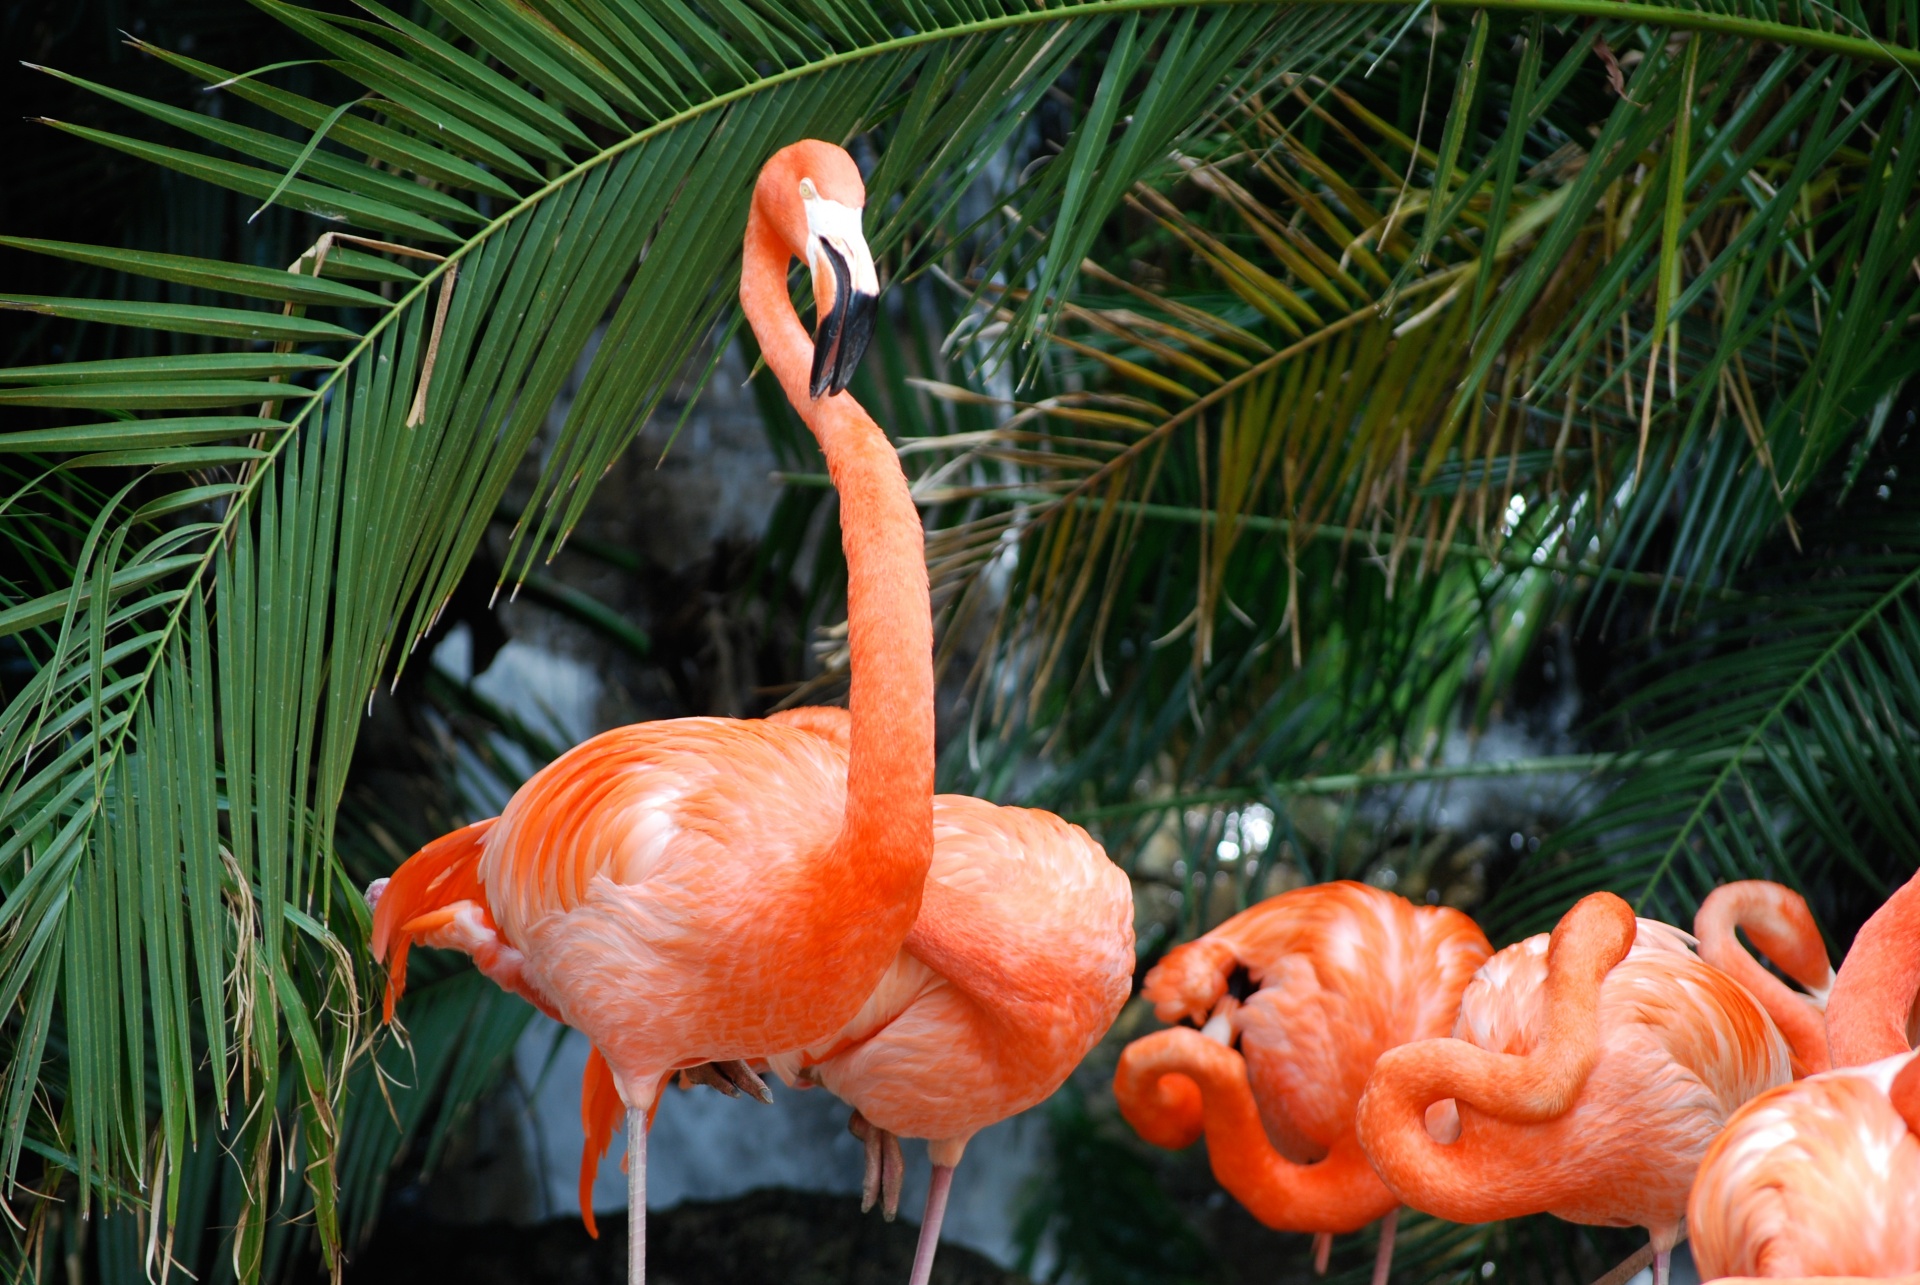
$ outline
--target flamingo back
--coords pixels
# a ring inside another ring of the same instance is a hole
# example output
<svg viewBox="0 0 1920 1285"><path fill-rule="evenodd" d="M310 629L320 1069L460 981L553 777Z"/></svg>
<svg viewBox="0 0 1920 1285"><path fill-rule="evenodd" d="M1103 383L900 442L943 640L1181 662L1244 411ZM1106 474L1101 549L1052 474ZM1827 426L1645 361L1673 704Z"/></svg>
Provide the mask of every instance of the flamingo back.
<svg viewBox="0 0 1920 1285"><path fill-rule="evenodd" d="M818 926L823 921L813 883L824 865L851 858L836 852L846 797L846 755L803 729L758 721L695 717L619 728L585 742L538 773L516 794L488 837L480 865L489 905L504 937L522 946L528 979L606 1054L626 1093L644 1101L656 1077L680 1066L751 1055L822 1038L848 1019L872 988L872 978L849 974Z"/></svg>
<svg viewBox="0 0 1920 1285"><path fill-rule="evenodd" d="M1758 1096L1737 1113L1706 1153L1689 1202L1688 1216L1695 1257L1705 1279L1726 1275L1761 1277L1856 1276L1873 1278L1920 1271L1920 1138L1889 1097L1896 1077L1918 1055L1905 1053L1862 1066L1816 1075Z"/></svg>

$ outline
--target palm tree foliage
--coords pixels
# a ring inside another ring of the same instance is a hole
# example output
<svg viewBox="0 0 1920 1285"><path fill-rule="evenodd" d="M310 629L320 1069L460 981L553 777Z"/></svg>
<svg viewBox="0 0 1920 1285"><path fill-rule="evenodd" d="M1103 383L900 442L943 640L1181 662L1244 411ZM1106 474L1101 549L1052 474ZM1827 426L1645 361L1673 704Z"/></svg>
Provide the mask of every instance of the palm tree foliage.
<svg viewBox="0 0 1920 1285"><path fill-rule="evenodd" d="M1490 700L1546 618L1571 602L1595 620L1635 603L1659 629L1722 621L1695 668L1653 688L1629 733L1666 756L1619 789L1575 842L1601 859L1548 871L1499 903L1511 926L1532 926L1576 886L1625 881L1676 914L1713 870L1912 865L1905 749L1913 709L1911 538L1859 531L1847 573L1775 572L1779 607L1757 607L1747 580L1771 541L1814 538L1803 510L1871 452L1914 353L1915 6L1698 7L1546 0L1436 19L1377 5L671 0L429 0L406 14L366 0L357 14L255 0L346 92L311 98L275 75L140 47L278 128L83 84L146 121L139 134L48 124L325 228L291 267L11 238L6 244L158 283L128 297L0 299L52 319L149 331L160 354L10 369L0 400L40 417L6 436L8 576L0 629L27 662L0 715L0 1164L23 1251L41 1253L49 1206L19 1181L24 1156L83 1213L101 1203L145 1211L107 1222L119 1264L195 1260L207 1226L233 1227L226 1269L252 1280L290 1252L274 1221L302 1217L333 1265L387 1165L423 1127L432 1086L459 1103L499 1065L525 1009L453 978L411 1000L412 1058L379 1053L383 1075L420 1086L386 1117L373 1102L364 907L340 860L336 817L363 709L448 602L521 460L538 444L540 479L507 547L515 580L561 544L599 478L730 303L747 192L764 156L796 137L868 138L875 247L934 304L967 313L949 353L906 354L878 394L908 424L949 655L978 650L971 726L949 767L1002 794L1044 760L1043 796L1106 813L1122 853L1186 797L1285 803L1340 770L1428 765L1464 702ZM549 408L597 329L603 332L564 422L544 433ZM1614 48L1632 68L1615 98L1596 88ZM1191 837L1200 879L1219 850L1207 821ZM1169 269L1139 280L1129 256L1152 243Z"/></svg>

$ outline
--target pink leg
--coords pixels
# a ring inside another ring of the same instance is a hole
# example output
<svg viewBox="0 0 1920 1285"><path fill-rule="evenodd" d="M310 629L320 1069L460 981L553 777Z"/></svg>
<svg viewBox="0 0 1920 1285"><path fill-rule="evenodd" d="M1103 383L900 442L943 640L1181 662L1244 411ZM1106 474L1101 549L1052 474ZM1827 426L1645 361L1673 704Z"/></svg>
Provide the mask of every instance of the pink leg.
<svg viewBox="0 0 1920 1285"><path fill-rule="evenodd" d="M933 1165L931 1182L909 1285L928 1285L950 1190L954 1169L949 1166Z"/></svg>
<svg viewBox="0 0 1920 1285"><path fill-rule="evenodd" d="M1376 1262L1371 1285L1386 1285L1390 1274L1399 1210L1398 1206L1381 1219Z"/></svg>
<svg viewBox="0 0 1920 1285"><path fill-rule="evenodd" d="M1316 1275L1326 1275L1330 1256L1332 1233L1316 1233L1313 1240L1314 1270Z"/></svg>
<svg viewBox="0 0 1920 1285"><path fill-rule="evenodd" d="M646 1203L646 1150L647 1112L643 1109L629 1109L627 1117L629 1196L629 1285L645 1285Z"/></svg>
<svg viewBox="0 0 1920 1285"><path fill-rule="evenodd" d="M1671 1250L1658 1250L1654 1256L1653 1271L1653 1285L1668 1285L1670 1266Z"/></svg>

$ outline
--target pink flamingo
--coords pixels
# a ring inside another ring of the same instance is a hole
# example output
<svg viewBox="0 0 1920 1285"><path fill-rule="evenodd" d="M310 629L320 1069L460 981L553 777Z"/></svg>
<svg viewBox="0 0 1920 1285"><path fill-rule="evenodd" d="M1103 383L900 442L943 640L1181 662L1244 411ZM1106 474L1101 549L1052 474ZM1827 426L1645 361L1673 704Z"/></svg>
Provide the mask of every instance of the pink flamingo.
<svg viewBox="0 0 1920 1285"><path fill-rule="evenodd" d="M934 855L918 918L903 948L855 1018L824 1041L770 1058L771 1067L792 1087L824 1086L855 1108L851 1127L866 1145L865 1209L881 1198L888 1219L897 1207L903 1169L898 1137L927 1138L933 1169L910 1285L927 1285L955 1168L974 1133L1041 1102L1054 1091L1106 1031L1127 999L1134 962L1130 882L1085 831L1047 812L992 804L962 795L934 798ZM582 1102L601 1104L584 1112L589 1140L582 1166L583 1201L612 1130L614 1101L595 1085L592 1062ZM772 721L807 727L844 753L848 744L846 710L814 707L774 715Z"/></svg>
<svg viewBox="0 0 1920 1285"><path fill-rule="evenodd" d="M1381 1055L1358 1108L1358 1139L1386 1186L1407 1205L1452 1221L1474 1224L1545 1211L1574 1222L1648 1228L1655 1252L1655 1285L1664 1285L1693 1175L1712 1138L1741 1104L1789 1078L1789 1050L1771 1021L1744 987L1695 957L1685 933L1635 916L1625 901L1600 892L1577 903L1553 930L1508 947L1489 960L1462 997L1456 1037L1402 1045Z"/></svg>
<svg viewBox="0 0 1920 1285"><path fill-rule="evenodd" d="M820 443L840 498L847 563L851 667L849 746L844 754L807 729L775 721L688 718L615 729L574 748L525 783L500 817L437 841L368 893L375 906L374 953L388 960L396 994L411 938L467 949L489 975L585 1033L604 1057L626 1118L629 1149L630 1281L644 1281L645 1131L662 1084L677 1070L756 1059L827 1040L854 1018L890 969L916 920L931 858L934 732L931 623L921 526L893 446L845 388L871 332L878 283L860 226L865 190L851 157L834 145L808 140L777 151L759 173L745 235L741 301L770 367ZM786 268L793 257L810 264L821 319L811 343L787 295Z"/></svg>
<svg viewBox="0 0 1920 1285"><path fill-rule="evenodd" d="M1914 1052L1916 1001L1920 1001L1920 876L1892 896L1858 933L1832 989L1827 1019L1836 1068L1763 1095L1736 1113L1704 1159L1688 1207L1689 1228L1703 1279L1845 1282L1898 1280L1920 1285L1920 1053Z"/></svg>
<svg viewBox="0 0 1920 1285"><path fill-rule="evenodd" d="M1277 1230L1313 1232L1318 1270L1324 1271L1332 1236L1384 1219L1374 1279L1380 1285L1390 1266L1398 1203L1363 1156L1354 1132L1355 1109L1374 1063L1388 1048L1452 1031L1462 993L1492 949L1469 917L1449 908L1423 907L1365 884L1338 882L1285 892L1236 915L1199 939L1172 949L1145 979L1143 993L1162 1020L1205 1022L1203 1032L1179 1026L1136 1039L1122 1054L1114 1084L1119 1107L1143 1138L1160 1146L1184 1149L1205 1133L1214 1175L1260 1222ZM1241 1004L1230 992L1230 979L1241 969L1258 988Z"/></svg>

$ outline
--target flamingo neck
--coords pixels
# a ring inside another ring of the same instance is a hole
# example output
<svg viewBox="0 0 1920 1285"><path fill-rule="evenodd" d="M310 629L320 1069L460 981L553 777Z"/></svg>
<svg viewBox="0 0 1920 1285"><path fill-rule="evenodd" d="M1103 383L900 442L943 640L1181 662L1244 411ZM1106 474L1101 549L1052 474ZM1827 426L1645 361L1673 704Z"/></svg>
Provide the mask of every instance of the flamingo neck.
<svg viewBox="0 0 1920 1285"><path fill-rule="evenodd" d="M850 912L834 930L838 941L858 951L857 938L892 939L883 955L889 960L914 919L931 857L934 735L931 613L922 527L897 456L882 430L851 395L843 393L815 400L808 395L813 346L787 295L787 267L792 255L756 200L747 227L740 294L742 305L770 368L819 443L838 494L846 565L851 679L847 798L836 860L821 871L828 906Z"/></svg>
<svg viewBox="0 0 1920 1285"><path fill-rule="evenodd" d="M1155 1033L1131 1044L1123 1054L1114 1085L1123 1112L1148 1141L1188 1145L1204 1129L1211 1167L1219 1183L1262 1223L1275 1230L1343 1233L1357 1230L1391 1210L1397 1202L1381 1183L1350 1132L1335 1140L1326 1157L1309 1165L1291 1162L1275 1149L1264 1129L1241 1054L1191 1028L1177 1027Z"/></svg>
<svg viewBox="0 0 1920 1285"><path fill-rule="evenodd" d="M1817 999L1793 991L1759 964L1738 941L1736 929L1744 929L1763 954L1816 995L1824 995L1834 982L1823 942L1803 900L1786 888L1759 881L1745 881L1716 888L1702 905L1693 925L1702 959L1739 982L1759 1002L1785 1038L1791 1050L1796 1078L1828 1070L1832 1067L1825 1014Z"/></svg>
<svg viewBox="0 0 1920 1285"><path fill-rule="evenodd" d="M1920 995L1920 875L1899 890L1863 925L1838 973L1828 1005L1829 1037L1836 1067L1861 1065L1913 1049L1911 1029L1916 1000Z"/></svg>
<svg viewBox="0 0 1920 1285"><path fill-rule="evenodd" d="M1426 1127L1427 1108L1448 1099L1511 1124L1545 1123L1571 1110L1599 1057L1599 1001L1606 974L1629 952L1637 929L1631 909L1611 894L1594 894L1575 906L1556 928L1548 952L1542 1029L1529 1054L1495 1053L1459 1039L1424 1040L1390 1049L1377 1062L1357 1111L1357 1131L1367 1154L1389 1188L1404 1202L1452 1221L1481 1222L1537 1211L1538 1177L1523 1172L1537 1166L1537 1157L1517 1155L1508 1147L1477 1142L1464 1111L1461 1138L1447 1146L1435 1140Z"/></svg>

